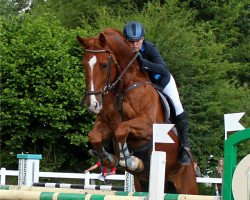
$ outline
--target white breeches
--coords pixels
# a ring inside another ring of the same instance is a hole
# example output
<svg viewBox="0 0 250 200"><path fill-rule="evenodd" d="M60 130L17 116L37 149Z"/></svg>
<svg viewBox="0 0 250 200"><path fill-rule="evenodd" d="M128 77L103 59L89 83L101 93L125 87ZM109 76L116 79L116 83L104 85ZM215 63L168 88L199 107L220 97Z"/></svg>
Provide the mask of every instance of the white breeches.
<svg viewBox="0 0 250 200"><path fill-rule="evenodd" d="M177 116L184 112L184 110L181 102L180 99L176 84L174 79L172 75L170 76L170 80L169 82L163 90L162 92L169 97L172 101L175 108L176 116Z"/></svg>

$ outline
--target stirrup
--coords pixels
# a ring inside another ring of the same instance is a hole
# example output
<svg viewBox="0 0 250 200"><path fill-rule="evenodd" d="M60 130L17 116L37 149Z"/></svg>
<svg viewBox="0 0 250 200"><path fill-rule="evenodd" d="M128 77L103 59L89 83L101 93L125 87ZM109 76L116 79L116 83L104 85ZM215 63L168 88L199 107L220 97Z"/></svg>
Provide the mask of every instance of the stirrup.
<svg viewBox="0 0 250 200"><path fill-rule="evenodd" d="M190 164L192 159L191 158L191 151L189 147L183 147L181 152L181 156L180 159L181 165L188 165Z"/></svg>

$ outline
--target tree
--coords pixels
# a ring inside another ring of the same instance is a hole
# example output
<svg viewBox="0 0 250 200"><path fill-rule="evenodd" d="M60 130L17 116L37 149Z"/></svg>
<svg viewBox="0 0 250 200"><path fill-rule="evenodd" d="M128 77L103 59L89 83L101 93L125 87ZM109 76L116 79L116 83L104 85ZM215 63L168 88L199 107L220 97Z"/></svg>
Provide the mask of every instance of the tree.
<svg viewBox="0 0 250 200"><path fill-rule="evenodd" d="M138 10L134 2L130 0L117 1L111 0L106 1L100 0L73 0L75 1L67 0L60 1L56 0L47 0L46 2L41 0L40 1L36 0L38 1L34 7L33 11L37 16L44 12L52 13L56 15L65 28L73 29L77 27L81 27L85 29L85 25L90 26L95 29L98 25L104 21L97 16L99 15L108 13L115 17L129 15L134 12Z"/></svg>
<svg viewBox="0 0 250 200"><path fill-rule="evenodd" d="M24 12L29 9L30 0L1 0L0 3L0 8L1 6L0 12L0 16L6 16L17 15L21 13L19 12Z"/></svg>
<svg viewBox="0 0 250 200"><path fill-rule="evenodd" d="M41 163L46 163L46 167L51 170L60 168L65 162L72 163L76 163L75 159L72 155L71 148L68 148L69 145L75 146L74 150L78 150L80 154L86 145L88 140L86 134L90 128L93 119L84 109L80 110L79 101L83 91L84 83L84 79L79 57L80 53L80 48L75 41L76 32L72 31L66 31L54 16L46 14L46 15L39 17L28 15L21 17L17 17L11 21L5 18L1 18L1 58L1 143L2 149L1 153L2 161L2 165L8 163L7 154L13 152L14 156L18 153L24 152L41 153L45 158ZM77 31L84 35L84 31Z"/></svg>
<svg viewBox="0 0 250 200"><path fill-rule="evenodd" d="M240 64L233 67L235 68L230 68L225 75L225 79L234 79L236 84L249 87L249 76L250 72L249 63L249 17L249 5L248 1L244 0L240 1L235 0L229 1L216 1L194 0L189 0L189 5L192 9L196 9L198 13L196 17L195 23L202 26L204 30L208 31L212 31L215 36L216 43L225 44L225 47L221 56L226 60L231 63L237 63ZM183 0L180 2L188 2Z"/></svg>

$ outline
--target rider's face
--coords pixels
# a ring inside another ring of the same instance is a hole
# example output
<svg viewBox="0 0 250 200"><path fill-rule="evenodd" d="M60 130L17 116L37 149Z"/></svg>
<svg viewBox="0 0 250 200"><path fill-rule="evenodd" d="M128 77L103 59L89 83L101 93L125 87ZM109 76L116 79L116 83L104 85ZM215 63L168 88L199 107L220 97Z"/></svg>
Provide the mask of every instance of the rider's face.
<svg viewBox="0 0 250 200"><path fill-rule="evenodd" d="M139 51L141 49L142 45L144 39L142 37L142 39L135 41L128 41L128 42L130 46L133 50L134 51Z"/></svg>

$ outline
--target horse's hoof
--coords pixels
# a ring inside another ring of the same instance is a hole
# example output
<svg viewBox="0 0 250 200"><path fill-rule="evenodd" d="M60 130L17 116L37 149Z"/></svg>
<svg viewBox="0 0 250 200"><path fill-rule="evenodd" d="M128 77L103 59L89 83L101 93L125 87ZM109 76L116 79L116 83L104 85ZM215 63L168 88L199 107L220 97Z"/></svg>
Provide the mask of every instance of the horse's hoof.
<svg viewBox="0 0 250 200"><path fill-rule="evenodd" d="M138 167L136 168L135 172L142 172L144 169L144 165L141 159L140 159L136 157L134 158L136 159L138 163Z"/></svg>
<svg viewBox="0 0 250 200"><path fill-rule="evenodd" d="M123 159L125 160L120 160L119 162L120 166L127 168L131 171L138 172L140 172L144 170L144 165L141 159L138 158L134 156L129 157L131 158L127 158L127 160Z"/></svg>

